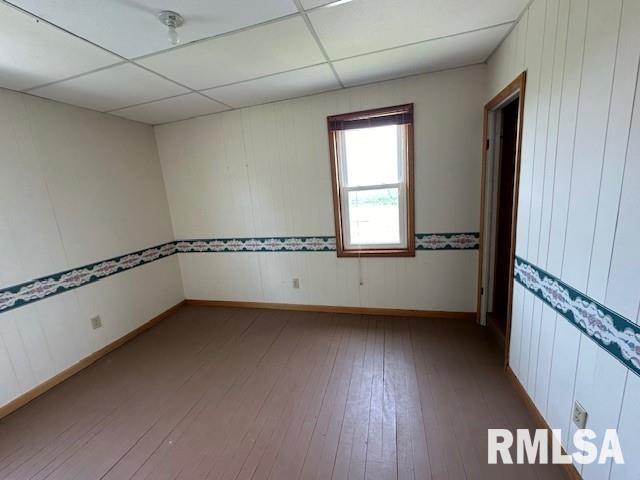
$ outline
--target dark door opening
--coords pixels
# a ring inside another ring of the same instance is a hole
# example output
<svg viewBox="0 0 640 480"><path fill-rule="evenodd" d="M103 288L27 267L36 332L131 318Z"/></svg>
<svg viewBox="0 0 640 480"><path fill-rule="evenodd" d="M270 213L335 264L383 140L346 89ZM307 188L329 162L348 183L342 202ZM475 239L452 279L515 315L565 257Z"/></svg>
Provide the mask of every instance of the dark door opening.
<svg viewBox="0 0 640 480"><path fill-rule="evenodd" d="M512 224L514 200L514 175L516 159L519 102L517 97L496 112L500 119L499 154L499 169L496 188L497 192L495 240L494 251L495 259L493 281L493 288L492 309L489 318L502 333L506 335L508 305L509 299L510 263L513 250L512 239Z"/></svg>

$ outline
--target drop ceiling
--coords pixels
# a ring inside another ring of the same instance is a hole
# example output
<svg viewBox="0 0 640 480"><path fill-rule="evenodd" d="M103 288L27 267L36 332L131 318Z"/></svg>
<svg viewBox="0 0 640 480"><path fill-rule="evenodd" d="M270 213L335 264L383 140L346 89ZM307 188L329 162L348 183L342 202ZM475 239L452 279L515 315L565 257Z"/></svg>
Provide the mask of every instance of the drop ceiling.
<svg viewBox="0 0 640 480"><path fill-rule="evenodd" d="M484 62L506 35L527 5L529 0L358 0L335 2L321 0L0 0L0 86L150 124L158 124L356 85ZM182 44L172 47L167 40L166 29L155 17L160 10L177 10L186 21L178 30Z"/></svg>

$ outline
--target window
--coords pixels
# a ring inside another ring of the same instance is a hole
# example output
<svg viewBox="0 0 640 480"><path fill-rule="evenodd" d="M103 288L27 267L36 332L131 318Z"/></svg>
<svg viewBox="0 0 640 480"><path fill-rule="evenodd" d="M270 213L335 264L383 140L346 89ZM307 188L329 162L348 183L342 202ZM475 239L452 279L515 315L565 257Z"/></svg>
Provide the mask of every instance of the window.
<svg viewBox="0 0 640 480"><path fill-rule="evenodd" d="M328 117L337 248L338 256L415 256L413 197L413 104L404 105Z"/></svg>

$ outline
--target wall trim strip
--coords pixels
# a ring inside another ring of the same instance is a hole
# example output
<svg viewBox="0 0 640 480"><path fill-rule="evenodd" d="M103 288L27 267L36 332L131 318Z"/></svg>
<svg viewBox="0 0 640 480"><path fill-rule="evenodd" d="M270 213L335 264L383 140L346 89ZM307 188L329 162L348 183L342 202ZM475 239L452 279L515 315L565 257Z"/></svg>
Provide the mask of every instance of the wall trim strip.
<svg viewBox="0 0 640 480"><path fill-rule="evenodd" d="M327 236L309 236L279 237L232 238L190 239L177 241L176 244L178 253L212 253L235 252L319 252L336 250L335 237Z"/></svg>
<svg viewBox="0 0 640 480"><path fill-rule="evenodd" d="M157 246L141 250L87 265L42 277L16 285L0 289L0 313L4 312L59 294L90 284L102 279L172 255L176 253L176 248L174 242L169 242Z"/></svg>
<svg viewBox="0 0 640 480"><path fill-rule="evenodd" d="M557 312L597 344L617 359L636 374L640 376L640 326L567 284L558 278L521 258L516 256L514 271L515 280Z"/></svg>
<svg viewBox="0 0 640 480"><path fill-rule="evenodd" d="M141 266L178 253L266 252L332 252L336 250L334 236L296 236L290 237L222 238L179 240L170 242L57 273L44 276L22 283L0 289L0 314L10 310L66 292L127 270ZM416 249L426 251L449 250L477 250L479 243L479 234L475 232L468 233L426 233L416 234Z"/></svg>
<svg viewBox="0 0 640 480"><path fill-rule="evenodd" d="M228 238L194 239L179 240L175 242L178 253L210 252L301 252L336 251L336 236L299 236L281 237L275 236L273 237ZM470 250L478 249L479 243L479 234L475 232L464 232L462 233L420 233L415 235L416 250Z"/></svg>

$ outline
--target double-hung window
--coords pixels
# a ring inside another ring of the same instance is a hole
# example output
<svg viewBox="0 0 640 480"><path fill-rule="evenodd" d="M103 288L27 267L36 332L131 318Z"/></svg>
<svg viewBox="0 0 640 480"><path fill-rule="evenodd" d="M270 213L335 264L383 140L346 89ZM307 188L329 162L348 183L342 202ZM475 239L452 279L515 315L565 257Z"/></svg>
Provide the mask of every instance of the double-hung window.
<svg viewBox="0 0 640 480"><path fill-rule="evenodd" d="M413 104L404 105L328 117L329 138L333 188L337 251L339 256L411 256L415 255L413 192Z"/></svg>

